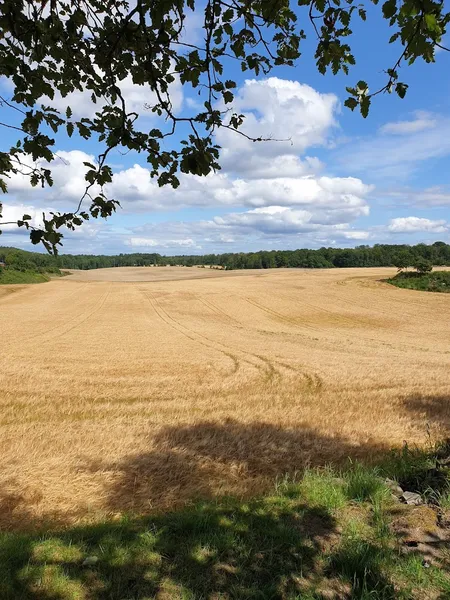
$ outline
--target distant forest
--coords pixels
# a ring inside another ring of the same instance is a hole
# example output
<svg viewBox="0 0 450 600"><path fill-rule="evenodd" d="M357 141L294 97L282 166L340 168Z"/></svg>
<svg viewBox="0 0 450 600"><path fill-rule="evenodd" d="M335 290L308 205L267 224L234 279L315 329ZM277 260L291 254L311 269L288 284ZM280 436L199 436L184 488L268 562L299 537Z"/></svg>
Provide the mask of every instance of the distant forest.
<svg viewBox="0 0 450 600"><path fill-rule="evenodd" d="M85 270L109 267L132 266L173 266L177 265L189 267L202 265L217 266L227 269L307 268L379 267L388 266L395 266L400 262L412 266L421 258L426 260L437 266L450 266L450 245L439 241L431 245L419 244L413 246L376 244L372 247L365 245L350 249L322 248L315 250L306 249L261 251L256 252L196 255L165 256L155 253L140 253L112 255L75 255L63 254L56 257L41 253L23 251L13 248L0 248L0 263L4 263L6 267L22 270L41 270L48 271L52 268Z"/></svg>

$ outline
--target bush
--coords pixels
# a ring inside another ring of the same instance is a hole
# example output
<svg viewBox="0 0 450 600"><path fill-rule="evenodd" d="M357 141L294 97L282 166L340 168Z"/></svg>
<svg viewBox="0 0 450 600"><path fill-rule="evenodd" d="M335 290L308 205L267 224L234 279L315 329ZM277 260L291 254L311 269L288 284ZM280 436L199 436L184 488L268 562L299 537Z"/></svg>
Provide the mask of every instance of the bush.
<svg viewBox="0 0 450 600"><path fill-rule="evenodd" d="M420 258L415 262L414 267L418 273L423 274L431 272L433 268L433 266L431 262L423 258Z"/></svg>
<svg viewBox="0 0 450 600"><path fill-rule="evenodd" d="M387 280L387 282L400 288L413 289L424 291L437 292L450 292L450 271L436 271L432 273L406 272L401 272L394 277Z"/></svg>

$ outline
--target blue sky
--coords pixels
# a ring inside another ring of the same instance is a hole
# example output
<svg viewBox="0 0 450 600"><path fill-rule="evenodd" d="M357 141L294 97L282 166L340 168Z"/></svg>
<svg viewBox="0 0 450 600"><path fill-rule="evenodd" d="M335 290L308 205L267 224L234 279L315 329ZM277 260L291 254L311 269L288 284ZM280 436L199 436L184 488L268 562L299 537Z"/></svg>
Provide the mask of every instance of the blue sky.
<svg viewBox="0 0 450 600"><path fill-rule="evenodd" d="M410 85L404 100L392 95L377 96L367 120L343 107L346 87L364 78L372 91L386 83L383 70L393 65L402 48L386 43L392 33L379 15L380 7L369 6L367 22L357 25L351 43L357 62L349 76L319 75L313 62L314 42L312 34L303 46L303 55L294 68L277 68L267 77L252 78L228 64L227 78L236 79L238 86L234 107L247 116L242 130L253 136L270 136L287 141L255 144L227 131L219 133L216 140L221 146L222 171L205 178L182 175L179 189L161 188L150 178L145 157L134 153L110 155L115 178L107 193L122 203L122 209L108 220L93 220L74 233L68 233L63 252L82 253L159 252L164 254L225 252L329 246L349 247L362 244L450 241L450 77L450 52L438 52L435 64L428 65L420 61L401 70L401 79ZM58 157L52 165L56 185L48 190L33 190L19 175L11 180L9 193L4 198L4 217L17 219L26 211L38 222L42 210L72 210L84 187L84 160L93 160L103 150L99 144L74 136L71 140L61 135L57 139ZM144 107L152 93L125 80L123 92L131 107L141 115L138 124L145 130L160 124ZM178 114L194 114L199 99L195 91L175 83L171 94ZM71 99L56 99L56 107L63 109L69 103L81 117L94 110L87 95L79 93ZM31 248L26 235L8 226L0 239L0 244ZM189 16L186 35L192 41L201 39L200 15ZM2 149L7 149L16 138L7 131L2 131ZM1 81L2 95L12 94L9 82ZM169 144L178 145L176 136Z"/></svg>

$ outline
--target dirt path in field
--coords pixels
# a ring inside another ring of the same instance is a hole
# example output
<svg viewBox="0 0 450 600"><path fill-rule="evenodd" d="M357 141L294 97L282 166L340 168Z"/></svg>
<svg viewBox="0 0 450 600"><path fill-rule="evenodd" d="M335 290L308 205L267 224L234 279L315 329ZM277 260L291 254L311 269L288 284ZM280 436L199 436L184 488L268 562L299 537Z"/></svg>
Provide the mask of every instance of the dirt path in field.
<svg viewBox="0 0 450 600"><path fill-rule="evenodd" d="M0 526L14 526L51 518L56 523L130 511L142 512L176 505L196 497L228 493L253 494L271 485L275 477L300 470L306 465L343 460L348 456L369 458L392 444L426 440L428 422L432 435L441 435L450 429L450 296L405 290L381 282L393 269L291 270L228 272L171 267L167 268L120 268L81 272L42 285L0 288Z"/></svg>

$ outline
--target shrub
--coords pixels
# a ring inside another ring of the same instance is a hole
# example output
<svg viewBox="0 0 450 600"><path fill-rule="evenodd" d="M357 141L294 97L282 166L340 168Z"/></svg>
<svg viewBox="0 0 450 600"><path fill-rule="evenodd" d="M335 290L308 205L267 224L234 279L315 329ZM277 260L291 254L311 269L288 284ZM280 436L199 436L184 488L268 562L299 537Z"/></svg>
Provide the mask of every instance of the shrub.
<svg viewBox="0 0 450 600"><path fill-rule="evenodd" d="M414 267L418 273L423 274L431 272L433 268L433 266L431 262L425 259L421 258L420 258L415 262Z"/></svg>

